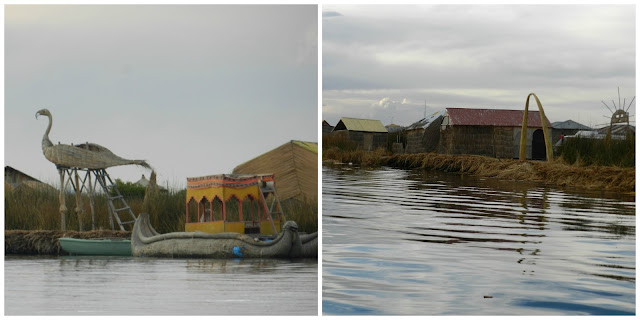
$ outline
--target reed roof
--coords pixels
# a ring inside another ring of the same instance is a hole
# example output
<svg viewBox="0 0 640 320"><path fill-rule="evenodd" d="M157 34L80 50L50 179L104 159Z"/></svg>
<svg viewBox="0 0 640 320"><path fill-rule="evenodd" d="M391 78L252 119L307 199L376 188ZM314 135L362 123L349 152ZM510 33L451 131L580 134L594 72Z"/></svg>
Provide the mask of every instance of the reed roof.
<svg viewBox="0 0 640 320"><path fill-rule="evenodd" d="M233 174L242 174L273 173L275 178L277 192L281 201L293 198L303 201L310 201L317 200L318 184L318 150L317 143L292 140L255 158L241 164L234 168Z"/></svg>

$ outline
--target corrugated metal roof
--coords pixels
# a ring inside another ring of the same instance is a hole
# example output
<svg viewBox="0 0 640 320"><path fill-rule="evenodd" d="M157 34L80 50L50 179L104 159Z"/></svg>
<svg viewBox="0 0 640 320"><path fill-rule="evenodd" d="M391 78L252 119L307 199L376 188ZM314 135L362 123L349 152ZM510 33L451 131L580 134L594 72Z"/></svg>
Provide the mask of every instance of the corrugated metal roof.
<svg viewBox="0 0 640 320"><path fill-rule="evenodd" d="M606 134L609 128L611 130L612 135L622 135L624 136L628 132L635 135L635 126L631 125L623 124L612 124L614 125L604 127L596 130L599 132L597 133Z"/></svg>
<svg viewBox="0 0 640 320"><path fill-rule="evenodd" d="M483 109L453 108L446 108L448 114L452 125L485 126L498 126L521 127L524 113L524 110ZM541 128L542 124L539 112L530 110L528 113L528 127ZM551 127L550 122L546 119L548 127Z"/></svg>
<svg viewBox="0 0 640 320"><path fill-rule="evenodd" d="M407 130L413 130L422 128L423 129L427 128L432 122L438 119L446 114L445 110L441 110L435 112L420 120L412 124L408 127L407 126Z"/></svg>
<svg viewBox="0 0 640 320"><path fill-rule="evenodd" d="M567 121L560 122L556 122L552 123L553 128L558 129L569 129L588 130L592 130L589 127L576 122L571 120L565 120Z"/></svg>
<svg viewBox="0 0 640 320"><path fill-rule="evenodd" d="M342 117L338 123L333 130L342 130L346 129L352 131L375 132L388 132L380 120L362 119Z"/></svg>

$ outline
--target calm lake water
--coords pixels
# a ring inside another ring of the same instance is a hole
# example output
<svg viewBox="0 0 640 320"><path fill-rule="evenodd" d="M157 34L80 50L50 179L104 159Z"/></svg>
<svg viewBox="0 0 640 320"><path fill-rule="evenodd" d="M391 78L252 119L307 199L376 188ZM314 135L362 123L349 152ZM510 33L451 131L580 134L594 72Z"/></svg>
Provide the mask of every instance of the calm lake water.
<svg viewBox="0 0 640 320"><path fill-rule="evenodd" d="M467 315L606 315L635 314L635 196L598 192L582 193L529 183L480 179L465 175L428 171L411 171L386 168L369 170L345 166L323 167L323 279L322 312L327 315L360 314Z"/></svg>
<svg viewBox="0 0 640 320"><path fill-rule="evenodd" d="M318 260L214 260L160 259L124 257L52 257L5 256L4 271L4 301L5 315L318 315Z"/></svg>

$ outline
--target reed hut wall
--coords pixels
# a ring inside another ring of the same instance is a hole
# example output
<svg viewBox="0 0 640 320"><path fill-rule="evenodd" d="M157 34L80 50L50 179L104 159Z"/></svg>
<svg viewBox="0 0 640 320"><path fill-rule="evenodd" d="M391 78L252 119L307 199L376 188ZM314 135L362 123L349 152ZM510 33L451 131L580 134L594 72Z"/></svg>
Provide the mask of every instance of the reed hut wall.
<svg viewBox="0 0 640 320"><path fill-rule="evenodd" d="M420 153L437 152L440 142L440 122L433 122L425 128L418 128L407 131L407 145L405 149L405 153Z"/></svg>
<svg viewBox="0 0 640 320"><path fill-rule="evenodd" d="M347 138L352 141L356 144L358 149L361 149L365 151L371 151L381 147L386 149L387 143L388 132L369 132L346 130L339 130L337 131L333 131L332 134Z"/></svg>
<svg viewBox="0 0 640 320"><path fill-rule="evenodd" d="M441 131L440 143L438 147L438 152L445 154L469 154L486 156L498 158L511 159L519 157L520 137L521 128L515 127L471 126L450 126ZM532 154L533 132L542 129L536 128L529 128L527 131L527 159L531 159Z"/></svg>
<svg viewBox="0 0 640 320"><path fill-rule="evenodd" d="M252 174L273 173L275 177L277 193L281 201L294 199L305 202L317 201L318 185L318 160L317 143L304 142L298 141L291 141L242 164L233 169L233 174Z"/></svg>
<svg viewBox="0 0 640 320"><path fill-rule="evenodd" d="M494 151L495 152L494 157L499 158L509 159L514 158L514 144L519 147L520 140L519 139L519 134L517 142L513 139L514 133L514 127L493 127Z"/></svg>
<svg viewBox="0 0 640 320"><path fill-rule="evenodd" d="M425 133L425 129L421 128L410 130L407 131L407 144L405 149L405 153L412 154L418 153L422 153L426 152L423 143Z"/></svg>
<svg viewBox="0 0 640 320"><path fill-rule="evenodd" d="M444 141L448 142L443 153L452 154L468 154L489 156L493 157L495 154L493 142L493 127L485 126L451 126L442 131L443 135L449 135Z"/></svg>

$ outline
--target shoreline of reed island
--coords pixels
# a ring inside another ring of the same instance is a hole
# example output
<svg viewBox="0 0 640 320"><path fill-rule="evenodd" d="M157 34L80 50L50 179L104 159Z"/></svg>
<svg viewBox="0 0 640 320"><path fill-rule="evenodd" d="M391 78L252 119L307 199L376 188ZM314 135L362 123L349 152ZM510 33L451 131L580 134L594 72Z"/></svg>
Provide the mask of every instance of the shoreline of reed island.
<svg viewBox="0 0 640 320"><path fill-rule="evenodd" d="M63 237L81 239L104 238L130 238L132 232L128 231L98 230L81 232L77 231L47 230L5 230L5 255L42 255L63 256L70 255L61 248L58 239Z"/></svg>
<svg viewBox="0 0 640 320"><path fill-rule="evenodd" d="M449 155L433 153L403 154L393 154L383 149L366 152L361 150L345 151L338 148L328 148L323 151L323 160L339 163L349 163L365 167L373 167L386 166L403 169L430 169L448 172L468 174L484 178L494 178L502 180L515 180L544 183L561 187L568 187L592 190L611 191L635 193L635 167L621 167L611 166L566 164L561 158L549 162L528 160L523 161L515 159L499 159L490 157L474 155Z"/></svg>

